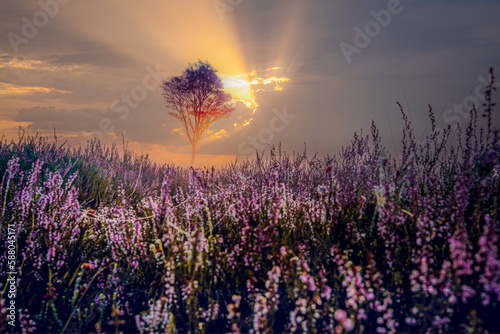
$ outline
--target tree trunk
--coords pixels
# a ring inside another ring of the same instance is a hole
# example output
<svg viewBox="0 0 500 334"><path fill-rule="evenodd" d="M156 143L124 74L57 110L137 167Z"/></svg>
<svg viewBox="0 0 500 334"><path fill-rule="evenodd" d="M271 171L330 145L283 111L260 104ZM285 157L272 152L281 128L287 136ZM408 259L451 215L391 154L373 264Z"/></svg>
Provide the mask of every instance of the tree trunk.
<svg viewBox="0 0 500 334"><path fill-rule="evenodd" d="M192 145L192 150L191 165L192 166L194 167L195 158L196 146L197 143L193 142Z"/></svg>

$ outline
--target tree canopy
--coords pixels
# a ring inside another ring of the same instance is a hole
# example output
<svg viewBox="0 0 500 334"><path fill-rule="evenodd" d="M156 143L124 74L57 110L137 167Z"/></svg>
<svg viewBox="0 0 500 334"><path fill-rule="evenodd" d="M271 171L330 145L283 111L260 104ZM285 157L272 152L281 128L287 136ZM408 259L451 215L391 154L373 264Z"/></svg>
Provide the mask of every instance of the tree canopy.
<svg viewBox="0 0 500 334"><path fill-rule="evenodd" d="M187 136L192 146L192 163L193 165L196 151L196 147L204 132L212 123L219 119L228 117L234 109L234 101L229 93L223 90L223 84L220 78L217 74L217 70L208 63L200 60L197 63L189 65L180 76L172 77L163 82L163 95L168 109L172 110L169 114L178 119L184 128Z"/></svg>

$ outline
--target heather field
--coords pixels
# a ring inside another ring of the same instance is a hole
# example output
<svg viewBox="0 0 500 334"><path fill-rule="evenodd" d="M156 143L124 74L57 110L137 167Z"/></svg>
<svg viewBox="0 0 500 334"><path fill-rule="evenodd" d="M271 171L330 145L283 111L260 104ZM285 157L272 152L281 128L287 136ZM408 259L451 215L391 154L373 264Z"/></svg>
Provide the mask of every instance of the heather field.
<svg viewBox="0 0 500 334"><path fill-rule="evenodd" d="M485 111L472 110L469 124L459 129L437 129L432 109L429 122L432 132L423 142L417 140L403 108L403 135L401 157L388 155L374 124L369 135L355 135L350 145L334 156L319 158L304 153L287 155L278 147L255 159L221 168L184 169L173 165L159 165L144 156L93 141L85 147L72 147L36 136L22 135L17 142L2 141L0 148L0 190L1 230L0 241L1 286L0 332L125 332L211 333L350 332L383 333L406 332L499 332L498 320L500 296L500 261L499 246L500 144L497 131L492 128L492 101L488 95ZM10 302L15 296L16 327L9 326ZM484 115L488 126L478 126Z"/></svg>

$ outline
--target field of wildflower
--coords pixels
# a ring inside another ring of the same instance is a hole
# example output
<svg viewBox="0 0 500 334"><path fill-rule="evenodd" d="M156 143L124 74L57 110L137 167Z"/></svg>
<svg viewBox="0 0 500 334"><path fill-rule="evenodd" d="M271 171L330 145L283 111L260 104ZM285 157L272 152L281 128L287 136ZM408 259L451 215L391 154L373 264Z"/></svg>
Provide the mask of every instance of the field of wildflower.
<svg viewBox="0 0 500 334"><path fill-rule="evenodd" d="M309 157L304 153L285 156L278 147L263 157L217 169L197 169L155 164L151 159L93 141L85 147L74 147L21 133L18 142L0 142L0 199L1 221L0 246L0 332L204 333L359 332L375 333L416 332L500 332L500 271L499 235L500 189L500 144L497 130L492 127L492 83L486 91L486 106L471 110L470 123L454 132L451 128L437 129L434 113L429 109L432 132L423 143L418 142L403 108L403 134L401 158L391 157L384 149L375 123L369 135L355 135L350 145L333 157ZM485 127L478 126L480 120L488 121ZM14 314L15 326L8 323ZM459 139L452 143L451 134Z"/></svg>

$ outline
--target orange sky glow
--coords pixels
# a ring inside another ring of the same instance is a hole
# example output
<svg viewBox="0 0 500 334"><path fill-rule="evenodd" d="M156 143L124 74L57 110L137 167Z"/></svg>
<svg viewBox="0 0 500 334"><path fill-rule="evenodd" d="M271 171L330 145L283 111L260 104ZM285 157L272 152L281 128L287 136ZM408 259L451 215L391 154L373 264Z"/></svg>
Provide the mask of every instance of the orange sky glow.
<svg viewBox="0 0 500 334"><path fill-rule="evenodd" d="M258 107L258 92L277 92L283 89L281 84L291 79L280 76L279 58L269 59L269 63L274 63L274 67L257 71L252 69L243 55L231 16L223 20L215 12L211 1L198 2L195 7L186 2L157 2L154 7L137 2L129 2L125 7L121 1L98 2L101 10L95 12L95 3L89 1L64 8L64 14L56 17L70 29L87 39L105 45L115 52L143 64L158 65L170 75L179 75L188 63L193 63L198 59L206 60L214 66L223 80L225 88L233 97L235 103L241 102L248 111L236 110L231 132L250 124ZM25 108L42 104L38 100L23 101L23 97L35 94L42 97L50 93L58 93L56 100L52 99L45 101L58 108L83 108L96 105L81 103L77 105L68 105L64 96L77 93L41 85L20 86L0 83L0 101L14 109ZM134 141L134 148L151 154L152 157L161 161L174 161L180 164L188 164L189 150L190 146L186 139L185 145L178 147L144 145ZM32 70L52 72L62 70L42 60L23 58L0 65L9 71ZM96 80L104 81L96 76L99 69L82 66L65 67L68 76L81 74ZM229 128L224 128L213 131L209 129L200 142L200 146L207 145L215 140L229 135ZM18 126L24 126L31 123L2 120L2 129L7 138L16 136ZM207 155L199 157L198 161L220 165L235 158L235 156ZM74 138L82 139L89 135L89 130L80 133L74 132L59 133L60 137ZM104 134L103 138L113 141L120 138L113 134ZM172 131L182 136L184 131L178 126ZM87 21L91 15L92 25ZM110 102L116 96L109 96ZM43 134L43 130L35 130Z"/></svg>

